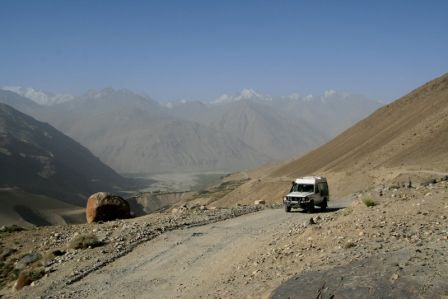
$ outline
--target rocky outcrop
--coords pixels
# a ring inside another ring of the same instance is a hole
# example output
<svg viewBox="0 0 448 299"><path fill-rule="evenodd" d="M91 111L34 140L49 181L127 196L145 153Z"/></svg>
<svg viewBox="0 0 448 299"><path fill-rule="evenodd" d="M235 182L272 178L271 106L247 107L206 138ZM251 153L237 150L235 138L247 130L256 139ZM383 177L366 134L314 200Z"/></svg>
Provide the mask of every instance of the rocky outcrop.
<svg viewBox="0 0 448 299"><path fill-rule="evenodd" d="M119 196L111 194L104 192L99 192L92 195L88 198L86 210L86 215L87 223L97 222L102 221L108 221L118 219L123 219L130 218L130 210L129 203L125 200Z"/></svg>

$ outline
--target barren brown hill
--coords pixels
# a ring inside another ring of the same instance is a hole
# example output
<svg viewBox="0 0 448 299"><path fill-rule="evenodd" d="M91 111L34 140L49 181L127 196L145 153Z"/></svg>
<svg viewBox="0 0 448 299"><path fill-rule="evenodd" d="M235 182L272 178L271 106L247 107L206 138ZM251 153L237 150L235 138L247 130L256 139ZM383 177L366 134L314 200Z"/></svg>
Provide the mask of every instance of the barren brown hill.
<svg viewBox="0 0 448 299"><path fill-rule="evenodd" d="M333 199L342 197L350 193L372 186L372 183L380 184L388 181L403 180L424 175L448 172L448 73L427 83L403 97L379 109L371 115L344 132L326 144L295 160L285 164L263 175L259 174L236 190L216 202L217 205L227 205L239 202L248 203L258 199L262 199L273 202L279 201L286 191L291 179L300 176L315 174L322 174L328 176L332 189Z"/></svg>

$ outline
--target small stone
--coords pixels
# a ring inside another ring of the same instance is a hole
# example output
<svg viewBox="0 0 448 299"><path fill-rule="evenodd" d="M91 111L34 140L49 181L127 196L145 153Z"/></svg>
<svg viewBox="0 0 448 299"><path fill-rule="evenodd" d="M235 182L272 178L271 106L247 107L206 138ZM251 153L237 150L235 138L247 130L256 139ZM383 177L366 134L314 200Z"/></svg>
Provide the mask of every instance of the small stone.
<svg viewBox="0 0 448 299"><path fill-rule="evenodd" d="M391 276L390 281L393 282L399 278L399 275L396 273L395 273Z"/></svg>
<svg viewBox="0 0 448 299"><path fill-rule="evenodd" d="M309 226L310 225L316 224L316 223L313 218L309 218L311 219L306 220L303 225L305 227Z"/></svg>
<svg viewBox="0 0 448 299"><path fill-rule="evenodd" d="M38 253L37 252L33 252L24 256L18 261L15 263L14 268L18 270L22 270L23 269L28 265L40 259L41 259L42 256Z"/></svg>

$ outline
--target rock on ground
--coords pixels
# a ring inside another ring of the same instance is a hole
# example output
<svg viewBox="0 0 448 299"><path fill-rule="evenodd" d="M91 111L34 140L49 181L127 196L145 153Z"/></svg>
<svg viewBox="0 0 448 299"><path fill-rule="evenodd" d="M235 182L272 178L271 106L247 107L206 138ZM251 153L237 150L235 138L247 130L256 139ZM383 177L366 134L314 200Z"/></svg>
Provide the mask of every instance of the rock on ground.
<svg viewBox="0 0 448 299"><path fill-rule="evenodd" d="M130 217L130 207L128 202L119 196L104 192L99 192L92 195L88 198L86 210L86 215L87 223L97 222L102 221L108 221L118 219L125 219Z"/></svg>

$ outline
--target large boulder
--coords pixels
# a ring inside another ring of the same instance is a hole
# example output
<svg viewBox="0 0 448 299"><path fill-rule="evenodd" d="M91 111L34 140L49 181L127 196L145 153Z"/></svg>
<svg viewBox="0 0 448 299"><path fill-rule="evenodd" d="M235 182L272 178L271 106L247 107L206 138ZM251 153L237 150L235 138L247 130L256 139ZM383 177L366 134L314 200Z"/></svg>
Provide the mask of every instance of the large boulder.
<svg viewBox="0 0 448 299"><path fill-rule="evenodd" d="M87 223L97 222L102 221L108 221L118 219L125 219L130 217L130 207L128 202L119 196L111 194L104 192L99 192L92 195L88 198L86 210L86 215Z"/></svg>

